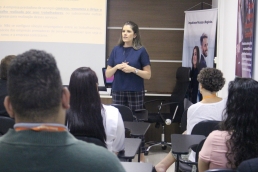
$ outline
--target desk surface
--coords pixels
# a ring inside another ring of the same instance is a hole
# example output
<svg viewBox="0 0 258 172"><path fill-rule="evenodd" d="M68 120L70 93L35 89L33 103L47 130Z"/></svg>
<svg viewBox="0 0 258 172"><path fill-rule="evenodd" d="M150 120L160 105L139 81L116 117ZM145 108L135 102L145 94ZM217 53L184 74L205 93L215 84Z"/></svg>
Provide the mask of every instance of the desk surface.
<svg viewBox="0 0 258 172"><path fill-rule="evenodd" d="M130 130L130 134L133 136L144 136L150 126L150 123L142 122L132 122L124 121L124 127L129 130Z"/></svg>
<svg viewBox="0 0 258 172"><path fill-rule="evenodd" d="M152 172L152 169L153 167L151 163L146 163L130 162L121 162L122 165L126 171L127 172Z"/></svg>
<svg viewBox="0 0 258 172"><path fill-rule="evenodd" d="M189 149L192 145L199 144L204 138L205 140L205 136L199 135L188 135L176 134L172 134L171 136L172 152L172 153L177 154L187 154L189 153Z"/></svg>
<svg viewBox="0 0 258 172"><path fill-rule="evenodd" d="M169 97L172 95L170 94L165 94L151 93L145 93L145 96L149 96L160 97ZM106 92L99 92L101 98L111 98L113 97L109 94L111 93Z"/></svg>
<svg viewBox="0 0 258 172"><path fill-rule="evenodd" d="M135 138L125 138L125 148L124 152L120 152L118 153L118 157L128 159L132 159L134 158L136 154L139 149L141 143L141 139Z"/></svg>

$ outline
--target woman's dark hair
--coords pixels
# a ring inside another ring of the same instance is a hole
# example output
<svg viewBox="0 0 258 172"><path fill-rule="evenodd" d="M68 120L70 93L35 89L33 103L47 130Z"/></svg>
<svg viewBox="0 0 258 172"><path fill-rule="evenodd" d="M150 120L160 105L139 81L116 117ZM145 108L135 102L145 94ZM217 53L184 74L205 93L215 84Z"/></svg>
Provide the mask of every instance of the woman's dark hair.
<svg viewBox="0 0 258 172"><path fill-rule="evenodd" d="M224 119L221 125L221 129L228 132L230 135L230 139L226 143L228 148L228 152L226 153L226 157L231 168L235 168L243 161L249 159L258 157L258 133L257 129L258 123L258 82L250 78L235 78L235 80L229 83L228 92L228 97L224 114Z"/></svg>
<svg viewBox="0 0 258 172"><path fill-rule="evenodd" d="M225 83L225 78L223 78L223 74L220 70L213 68L203 68L198 75L197 79L199 83L201 83L203 88L211 92L216 92L222 89Z"/></svg>
<svg viewBox="0 0 258 172"><path fill-rule="evenodd" d="M200 47L196 46L193 48L192 55L192 60L191 58L192 66L192 70L194 68L193 59L194 54L194 50L196 50L197 55L197 59L196 68L200 67L199 66L199 59L200 55L199 48Z"/></svg>
<svg viewBox="0 0 258 172"><path fill-rule="evenodd" d="M123 28L126 24L127 25L131 26L131 28L136 36L133 40L133 48L136 50L140 49L142 46L140 35L139 30L139 28L137 24L131 21L126 21L121 30L121 32L122 34ZM122 37L122 35L121 33L120 36L119 40L118 45L123 46L124 44Z"/></svg>
<svg viewBox="0 0 258 172"><path fill-rule="evenodd" d="M70 108L67 112L66 118L66 122L71 133L75 135L81 135L89 137L94 137L99 139L105 143L106 137L105 130L103 124L103 119L101 114L101 110L103 107L101 103L100 97L97 89L98 79L95 72L90 68L86 67L82 67L75 70L72 74L70 80L69 86L69 90L71 95L70 100Z"/></svg>

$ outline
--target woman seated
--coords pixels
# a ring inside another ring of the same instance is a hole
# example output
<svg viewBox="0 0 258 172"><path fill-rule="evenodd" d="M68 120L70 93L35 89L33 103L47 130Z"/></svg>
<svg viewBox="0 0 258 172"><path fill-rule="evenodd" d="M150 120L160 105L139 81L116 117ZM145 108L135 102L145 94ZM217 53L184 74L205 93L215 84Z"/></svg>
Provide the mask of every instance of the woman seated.
<svg viewBox="0 0 258 172"><path fill-rule="evenodd" d="M226 107L224 114L224 119L222 122L220 131L217 130L212 132L207 138L199 154L199 158L198 165L200 172L204 171L208 169L221 168L229 168L236 169L240 163L245 160L258 157L258 134L257 130L258 122L258 82L252 79L248 78L237 78L229 83L228 92L228 97Z"/></svg>
<svg viewBox="0 0 258 172"><path fill-rule="evenodd" d="M101 104L100 96L98 90L98 79L94 71L87 67L81 67L74 71L71 76L69 86L69 90L71 95L70 100L70 108L67 112L67 116L66 116L68 128L73 135L80 135L97 138L105 143L109 151L116 153L124 149L125 131L123 121L118 109L114 107Z"/></svg>
<svg viewBox="0 0 258 172"><path fill-rule="evenodd" d="M226 100L219 97L217 97L216 93L220 90L221 90L225 83L225 80L221 71L217 69L213 68L203 68L198 75L197 79L199 83L200 91L203 97L202 101L197 103L190 106L187 113L187 128L185 132L182 134L191 134L193 127L198 123L205 120L212 120L221 121L222 119L223 110L225 109ZM156 171L159 172L165 172L176 160L170 151L164 159L155 166ZM189 160L194 161L195 161L195 153L192 151L189 157Z"/></svg>

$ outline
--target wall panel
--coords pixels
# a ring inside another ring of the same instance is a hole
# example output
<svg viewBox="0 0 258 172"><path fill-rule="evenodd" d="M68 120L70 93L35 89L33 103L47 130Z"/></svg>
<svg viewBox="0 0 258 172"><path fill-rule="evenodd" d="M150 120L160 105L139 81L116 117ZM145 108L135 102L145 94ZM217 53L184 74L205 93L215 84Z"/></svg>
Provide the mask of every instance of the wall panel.
<svg viewBox="0 0 258 172"><path fill-rule="evenodd" d="M212 7L206 4L212 4L212 0L164 0L160 1L154 0L109 0L107 8L108 8L107 23L108 28L107 30L107 34L106 57L108 58L113 48L117 44L121 31L120 29L126 21L131 20L137 23L141 29L140 30L143 45L145 46L150 56L150 60L168 60L171 62L151 62L152 76L150 80L145 80L145 89L153 93L171 93L172 90L175 84L175 74L177 68L182 65L181 60L182 60L184 20L185 16L184 12L192 7L195 7L190 10L200 10L202 6L198 3L204 2L203 9L209 9ZM119 30L115 28L119 26Z"/></svg>

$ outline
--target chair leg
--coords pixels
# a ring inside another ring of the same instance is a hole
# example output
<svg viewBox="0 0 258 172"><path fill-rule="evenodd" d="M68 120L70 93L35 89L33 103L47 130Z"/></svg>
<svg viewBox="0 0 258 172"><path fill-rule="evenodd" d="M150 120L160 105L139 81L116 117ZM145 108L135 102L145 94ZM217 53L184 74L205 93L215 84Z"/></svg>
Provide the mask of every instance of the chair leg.
<svg viewBox="0 0 258 172"><path fill-rule="evenodd" d="M147 142L145 143L149 145L147 149L146 149L144 154L147 155L148 155L148 153L151 147L162 145L162 150L166 150L167 146L170 146L171 148L171 144L170 142L166 142L165 139L165 127L166 126L162 125L162 129L161 140L160 142L150 141L151 142Z"/></svg>

